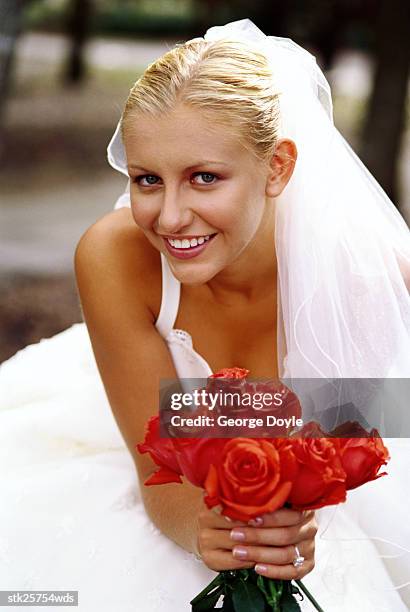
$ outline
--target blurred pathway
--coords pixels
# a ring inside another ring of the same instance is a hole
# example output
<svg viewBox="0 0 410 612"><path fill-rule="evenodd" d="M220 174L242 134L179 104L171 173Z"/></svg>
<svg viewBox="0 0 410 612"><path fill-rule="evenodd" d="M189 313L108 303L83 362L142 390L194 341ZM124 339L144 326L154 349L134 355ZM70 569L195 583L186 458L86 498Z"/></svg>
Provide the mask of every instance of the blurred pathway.
<svg viewBox="0 0 410 612"><path fill-rule="evenodd" d="M8 275L19 272L36 275L58 273L69 273L73 271L73 257L76 244L84 231L97 219L112 209L117 198L125 188L126 180L112 171L113 176L103 176L94 181L86 180L79 181L74 184L53 185L49 187L21 193L16 192L0 195L0 275Z"/></svg>

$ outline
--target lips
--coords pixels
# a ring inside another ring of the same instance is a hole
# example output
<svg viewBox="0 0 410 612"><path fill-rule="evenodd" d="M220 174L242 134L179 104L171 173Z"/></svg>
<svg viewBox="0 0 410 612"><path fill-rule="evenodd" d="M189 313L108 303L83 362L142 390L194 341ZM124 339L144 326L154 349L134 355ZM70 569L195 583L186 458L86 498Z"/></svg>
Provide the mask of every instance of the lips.
<svg viewBox="0 0 410 612"><path fill-rule="evenodd" d="M167 235L162 235L162 237L171 240L179 240L181 241L186 239L191 240L195 238L196 239L209 237L213 235L214 234L208 234L204 235L175 236Z"/></svg>
<svg viewBox="0 0 410 612"><path fill-rule="evenodd" d="M184 248L176 248L171 245L166 238L163 238L166 247L169 253L175 257L179 259L188 259L197 256L205 250L209 245L213 241L217 234L211 234L209 240L205 241L200 245L194 247Z"/></svg>

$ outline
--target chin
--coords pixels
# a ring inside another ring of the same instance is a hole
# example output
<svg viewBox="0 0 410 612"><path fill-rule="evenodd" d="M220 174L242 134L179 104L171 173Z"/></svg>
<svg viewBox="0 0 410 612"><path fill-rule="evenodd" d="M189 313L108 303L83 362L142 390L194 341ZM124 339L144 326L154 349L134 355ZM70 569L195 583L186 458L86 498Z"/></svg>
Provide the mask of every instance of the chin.
<svg viewBox="0 0 410 612"><path fill-rule="evenodd" d="M212 265L206 264L201 265L196 263L189 264L184 262L172 260L167 256L167 259L173 274L177 280L186 285L200 285L204 284L213 278L220 270L220 268Z"/></svg>

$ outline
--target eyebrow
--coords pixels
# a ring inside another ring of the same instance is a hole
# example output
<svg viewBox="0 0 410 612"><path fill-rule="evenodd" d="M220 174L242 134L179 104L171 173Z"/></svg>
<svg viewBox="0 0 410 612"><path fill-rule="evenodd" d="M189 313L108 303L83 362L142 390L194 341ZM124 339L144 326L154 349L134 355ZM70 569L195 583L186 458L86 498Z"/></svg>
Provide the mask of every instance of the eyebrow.
<svg viewBox="0 0 410 612"><path fill-rule="evenodd" d="M184 169L187 170L191 170L197 167L207 165L220 165L227 166L230 164L220 161L202 160ZM130 164L129 163L128 168L133 169L137 169L141 170L145 172L150 172L150 171L143 167L136 164Z"/></svg>

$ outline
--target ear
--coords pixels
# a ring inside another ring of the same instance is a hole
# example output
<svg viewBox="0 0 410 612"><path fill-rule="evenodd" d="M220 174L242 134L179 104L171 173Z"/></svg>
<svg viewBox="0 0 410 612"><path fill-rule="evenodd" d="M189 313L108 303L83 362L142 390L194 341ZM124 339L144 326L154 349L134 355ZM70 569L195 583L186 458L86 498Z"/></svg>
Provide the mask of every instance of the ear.
<svg viewBox="0 0 410 612"><path fill-rule="evenodd" d="M297 149L295 143L289 139L281 139L277 142L274 154L269 164L270 168L267 178L265 194L270 197L275 197L279 196L289 181L293 173L297 157Z"/></svg>

